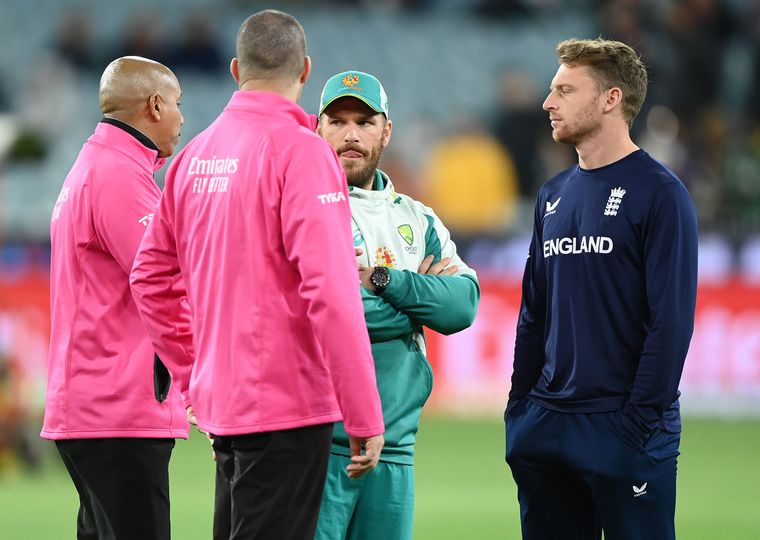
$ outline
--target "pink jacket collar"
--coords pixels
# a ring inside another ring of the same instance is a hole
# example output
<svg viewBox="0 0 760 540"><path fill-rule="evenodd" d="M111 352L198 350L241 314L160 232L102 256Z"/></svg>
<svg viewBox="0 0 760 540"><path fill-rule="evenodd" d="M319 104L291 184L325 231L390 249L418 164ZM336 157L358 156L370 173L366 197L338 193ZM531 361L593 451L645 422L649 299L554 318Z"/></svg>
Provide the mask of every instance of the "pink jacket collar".
<svg viewBox="0 0 760 540"><path fill-rule="evenodd" d="M158 152L145 146L133 136L117 126L100 122L97 126L94 132L87 141L105 146L123 154L135 162L151 176L165 164L166 158L158 158Z"/></svg>
<svg viewBox="0 0 760 540"><path fill-rule="evenodd" d="M234 92L225 110L238 110L280 117L288 117L298 124L311 130L311 122L309 116L301 106L287 98L276 93L244 90L244 91L239 90Z"/></svg>

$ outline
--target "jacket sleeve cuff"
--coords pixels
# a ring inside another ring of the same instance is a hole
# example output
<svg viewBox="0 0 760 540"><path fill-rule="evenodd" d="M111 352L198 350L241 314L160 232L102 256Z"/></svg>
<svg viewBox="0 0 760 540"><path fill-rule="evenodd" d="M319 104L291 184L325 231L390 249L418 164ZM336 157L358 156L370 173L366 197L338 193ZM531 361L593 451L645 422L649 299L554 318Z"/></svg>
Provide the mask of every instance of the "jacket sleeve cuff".
<svg viewBox="0 0 760 540"><path fill-rule="evenodd" d="M406 297L411 277L407 272L395 269L387 268L390 276L390 282L387 288L381 293L378 295L380 296L392 304Z"/></svg>
<svg viewBox="0 0 760 540"><path fill-rule="evenodd" d="M344 424L344 428L347 434L354 437L362 438L366 438L384 434L385 428L384 424L381 424L367 428L359 429L350 428Z"/></svg>

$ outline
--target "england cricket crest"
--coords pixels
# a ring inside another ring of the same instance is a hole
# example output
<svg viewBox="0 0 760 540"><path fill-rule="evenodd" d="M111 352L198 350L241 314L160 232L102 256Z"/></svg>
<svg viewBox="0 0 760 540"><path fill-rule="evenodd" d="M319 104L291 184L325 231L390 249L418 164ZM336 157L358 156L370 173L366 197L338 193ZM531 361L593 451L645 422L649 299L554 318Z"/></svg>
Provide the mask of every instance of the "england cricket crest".
<svg viewBox="0 0 760 540"><path fill-rule="evenodd" d="M611 190L610 196L605 207L604 214L606 216L616 216L623 198L627 191L621 187L619 187Z"/></svg>

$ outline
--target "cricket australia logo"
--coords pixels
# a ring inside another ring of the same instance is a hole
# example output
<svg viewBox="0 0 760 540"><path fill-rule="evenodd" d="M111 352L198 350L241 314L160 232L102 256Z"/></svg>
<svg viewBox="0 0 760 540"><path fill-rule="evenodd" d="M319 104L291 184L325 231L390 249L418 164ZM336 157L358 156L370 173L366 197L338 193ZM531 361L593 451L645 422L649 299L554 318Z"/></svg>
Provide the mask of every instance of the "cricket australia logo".
<svg viewBox="0 0 760 540"><path fill-rule="evenodd" d="M634 498L647 494L646 490L648 482L645 482L639 487L632 485L632 489L634 493Z"/></svg>
<svg viewBox="0 0 760 540"><path fill-rule="evenodd" d="M397 230L400 235L407 244L404 248L405 252L411 254L416 255L418 250L416 246L413 246L414 240L414 236L412 227L408 224L403 224L398 227Z"/></svg>
<svg viewBox="0 0 760 540"><path fill-rule="evenodd" d="M623 197L626 193L626 190L620 187L611 190L611 193L606 205L604 212L604 216L616 216L621 203Z"/></svg>
<svg viewBox="0 0 760 540"><path fill-rule="evenodd" d="M414 238L413 231L410 225L405 224L398 227L397 229L399 233L406 243L410 246L413 244Z"/></svg>
<svg viewBox="0 0 760 540"><path fill-rule="evenodd" d="M554 203L550 203L548 200L546 203L546 208L545 213L543 217L545 218L548 216L556 213L557 206L558 206L561 199L561 197L558 197L556 201Z"/></svg>

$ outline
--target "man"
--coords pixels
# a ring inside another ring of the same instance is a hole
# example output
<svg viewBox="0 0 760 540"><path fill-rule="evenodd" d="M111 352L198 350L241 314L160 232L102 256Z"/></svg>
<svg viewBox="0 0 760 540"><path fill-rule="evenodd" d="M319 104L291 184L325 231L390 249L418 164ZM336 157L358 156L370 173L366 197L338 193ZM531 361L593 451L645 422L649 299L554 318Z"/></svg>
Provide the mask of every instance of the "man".
<svg viewBox="0 0 760 540"><path fill-rule="evenodd" d="M375 467L382 447L384 426L361 304L350 233L350 214L344 177L335 152L310 129L310 118L297 104L311 68L302 27L291 15L267 9L250 16L240 27L231 72L239 87L218 119L177 155L166 176L166 186L152 224L140 248L132 274L133 291L142 316L162 357L166 357L187 405L192 405L199 428L211 434L217 465L214 538L300 539L313 537L325 477L334 421L344 419L350 438L352 476L359 477ZM193 335L180 334L172 323L184 291L173 282L180 269L193 315Z"/></svg>
<svg viewBox="0 0 760 540"><path fill-rule="evenodd" d="M100 80L99 97L103 117L67 176L53 210L51 224L51 335L46 406L42 437L54 440L81 499L76 533L79 539L123 538L168 539L170 535L168 465L175 437L187 438L188 427L181 397L172 386L167 370L156 355L133 302L128 278L138 246L161 195L152 175L174 151L184 119L179 109L181 90L175 75L161 63L138 57L123 57L110 62Z"/></svg>
<svg viewBox="0 0 760 540"><path fill-rule="evenodd" d="M544 184L538 195L533 236L524 275L522 304L517 329L513 377L505 416L507 439L506 457L518 488L524 539L600 539L603 530L605 539L674 539L676 467L681 428L678 401L678 386L693 328L697 271L697 228L694 206L681 180L633 143L628 132L646 96L647 72L635 51L623 43L599 39L562 41L556 48L560 64L542 108L549 113L554 141L574 145L580 162Z"/></svg>
<svg viewBox="0 0 760 540"><path fill-rule="evenodd" d="M448 232L432 210L406 196L397 194L388 176L377 168L379 160L391 137L392 129L385 90L374 76L358 71L350 71L331 76L323 89L319 111L318 133L328 141L338 155L347 177L353 224L353 238L357 253L365 320L370 336L377 380L386 427L385 443L378 467L372 474L358 480L351 479L345 472L350 466L350 446L343 424L336 424L316 538L320 540L385 539L403 540L412 538L414 491L413 462L414 444L421 410L432 389L432 372L425 355L423 325L447 335L467 328L474 320L479 298L479 287L475 274L459 257Z"/></svg>

